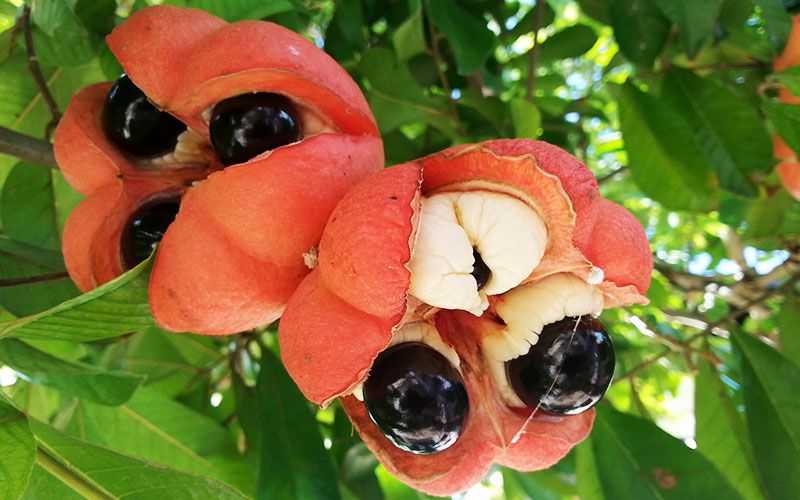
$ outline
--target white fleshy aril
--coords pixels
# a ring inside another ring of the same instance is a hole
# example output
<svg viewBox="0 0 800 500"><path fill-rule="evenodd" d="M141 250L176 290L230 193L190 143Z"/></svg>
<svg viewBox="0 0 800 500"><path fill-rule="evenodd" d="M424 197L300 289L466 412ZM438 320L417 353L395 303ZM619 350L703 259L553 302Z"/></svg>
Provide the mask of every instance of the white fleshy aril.
<svg viewBox="0 0 800 500"><path fill-rule="evenodd" d="M418 234L409 266L412 274L410 294L425 303L440 308L466 310L478 316L488 308L487 296L501 294L515 287L528 277L541 260L547 246L547 231L543 220L529 205L510 195L479 190L466 192L441 193L422 200ZM472 274L474 265L473 248L478 253L491 272L489 279L480 291Z"/></svg>
<svg viewBox="0 0 800 500"><path fill-rule="evenodd" d="M489 370L494 378L497 388L504 401L512 407L526 407L511 387L506 376L506 362L525 354L538 341L539 335L545 326L569 317L588 315L597 316L603 311L603 296L599 289L571 274L556 274L516 289L504 295L495 303L495 310L506 324L506 328L482 338L483 350Z"/></svg>
<svg viewBox="0 0 800 500"><path fill-rule="evenodd" d="M495 311L506 324L505 328L498 333L485 336L483 340L484 351L489 358L498 361L505 362L524 354L538 341L538 337L544 327L568 317L575 317L585 315L599 315L603 308L603 296L600 290L571 274L559 273L515 289L501 297L495 304Z"/></svg>
<svg viewBox="0 0 800 500"><path fill-rule="evenodd" d="M400 329L394 333L387 349L395 345L411 342L415 342L422 343L432 348L447 358L454 367L460 371L460 358L454 349L443 341L435 327L431 324L424 321L416 321L406 324ZM355 387L352 393L359 401L363 401L363 382Z"/></svg>

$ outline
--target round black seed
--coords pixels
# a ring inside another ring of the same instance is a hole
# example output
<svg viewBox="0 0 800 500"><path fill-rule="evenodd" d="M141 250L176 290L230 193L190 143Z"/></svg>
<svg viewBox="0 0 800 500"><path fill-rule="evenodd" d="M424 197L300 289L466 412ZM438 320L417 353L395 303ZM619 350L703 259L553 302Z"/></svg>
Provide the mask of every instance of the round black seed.
<svg viewBox="0 0 800 500"><path fill-rule="evenodd" d="M484 287L491 277L491 271L482 258L477 249L473 247L473 254L474 262L472 274L476 281L478 290L480 290Z"/></svg>
<svg viewBox="0 0 800 500"><path fill-rule="evenodd" d="M262 153L299 140L301 136L298 114L292 102L282 95L262 92L241 95L223 100L213 108L210 124L210 134L212 145L223 164L230 165L244 162Z"/></svg>
<svg viewBox="0 0 800 500"><path fill-rule="evenodd" d="M121 240L121 247L123 262L127 270L131 269L148 258L162 238L168 227L174 220L179 210L180 202L180 197L171 197L151 201L144 204L130 217L123 230Z"/></svg>
<svg viewBox="0 0 800 500"><path fill-rule="evenodd" d="M469 403L466 389L461 375L445 356L423 343L411 342L390 347L377 358L364 385L364 401L371 419L391 442L400 449L417 454L430 454L442 451L453 445L462 433L469 410Z"/></svg>
<svg viewBox="0 0 800 500"><path fill-rule="evenodd" d="M518 397L528 406L534 408L538 407L548 412L567 415L578 414L592 407L603 397L613 377L615 357L611 339L600 322L588 316L568 318L545 327L537 342L528 353L505 363L508 380Z"/></svg>
<svg viewBox="0 0 800 500"><path fill-rule="evenodd" d="M179 135L186 130L186 126L171 115L156 108L143 93L127 76L123 75L112 87L106 99L102 116L105 133L112 143L124 152L139 158L158 157L174 150Z"/></svg>

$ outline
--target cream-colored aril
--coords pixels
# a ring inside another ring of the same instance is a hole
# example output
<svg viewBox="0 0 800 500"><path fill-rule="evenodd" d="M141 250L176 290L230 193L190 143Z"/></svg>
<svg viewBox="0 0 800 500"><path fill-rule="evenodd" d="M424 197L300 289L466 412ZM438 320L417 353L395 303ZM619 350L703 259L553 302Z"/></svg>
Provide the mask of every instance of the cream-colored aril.
<svg viewBox="0 0 800 500"><path fill-rule="evenodd" d="M487 296L501 294L515 287L528 277L541 260L547 246L547 229L540 216L529 206L513 196L487 191L469 191L437 194L423 199L417 238L410 263L411 277L410 294L425 303L439 308L466 310L478 316L488 308ZM473 248L478 253L491 272L490 278L481 290L472 274L474 265Z"/></svg>
<svg viewBox="0 0 800 500"><path fill-rule="evenodd" d="M603 297L599 289L572 275L564 273L551 276L515 289L501 297L495 304L495 311L507 325L504 329L483 337L482 346L488 369L495 381L495 385L500 395L506 403L513 407L526 407L511 387L506 376L506 362L526 354L537 341L544 327L568 317L574 317L586 315L598 316L603 310Z"/></svg>
<svg viewBox="0 0 800 500"><path fill-rule="evenodd" d="M498 361L505 362L527 353L531 346L538 341L538 337L544 327L568 317L575 317L585 315L599 315L603 309L603 297L600 290L571 274L559 273L515 289L499 298L495 304L495 311L506 324L505 328L497 333L483 337L483 349L488 358Z"/></svg>

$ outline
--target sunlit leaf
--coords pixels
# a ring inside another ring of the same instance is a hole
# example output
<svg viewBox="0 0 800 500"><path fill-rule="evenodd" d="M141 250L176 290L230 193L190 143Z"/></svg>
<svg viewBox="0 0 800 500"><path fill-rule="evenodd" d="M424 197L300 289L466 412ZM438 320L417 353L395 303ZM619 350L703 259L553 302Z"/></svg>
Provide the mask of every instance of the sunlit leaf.
<svg viewBox="0 0 800 500"><path fill-rule="evenodd" d="M34 465L36 453L36 445L25 415L20 412L8 403L4 398L0 395L0 497L7 499L16 499L21 495L27 484Z"/></svg>

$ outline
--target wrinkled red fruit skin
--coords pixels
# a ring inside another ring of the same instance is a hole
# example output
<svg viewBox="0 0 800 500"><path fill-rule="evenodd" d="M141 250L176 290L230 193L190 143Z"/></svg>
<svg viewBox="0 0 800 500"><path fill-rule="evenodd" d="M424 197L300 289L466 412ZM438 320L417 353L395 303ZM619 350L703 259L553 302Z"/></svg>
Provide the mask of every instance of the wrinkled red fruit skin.
<svg viewBox="0 0 800 500"><path fill-rule="evenodd" d="M207 112L220 100L243 93L259 91L281 93L324 122L328 131L224 169L207 144L201 148L206 160L200 164L173 164L149 169L115 148L105 136L100 120L110 82L89 86L74 95L55 134L55 156L68 183L87 197L72 213L65 227L63 250L68 270L76 284L85 292L123 273L119 236L130 215L149 198L184 192L179 214L159 246L150 281L150 302L156 322L164 329L207 334L232 334L269 323L279 317L291 293L308 272L303 255L317 245L326 220L337 202L352 185L383 166L382 143L371 112L357 85L334 60L301 36L269 22L247 21L230 24L201 10L161 6L139 10L108 35L107 42L127 74L155 105L179 118L208 142Z"/></svg>
<svg viewBox="0 0 800 500"><path fill-rule="evenodd" d="M321 405L350 392L367 374L377 355L386 348L394 330L404 318L410 275L406 265L410 258L420 197L437 189L479 179L513 187L537 201L562 206L557 210L541 206L551 239L541 265L549 273L570 272L586 278L594 265L604 270L605 281L600 285L610 306L644 302L652 268L652 256L642 226L627 210L603 198L590 171L575 158L557 147L542 142L523 140L501 140L454 147L434 155L375 173L349 191L334 210L322 235L317 268L304 279L288 303L279 331L282 358L293 379L307 398ZM594 418L593 410L571 417L534 416L529 422L530 410L509 408L500 397L481 349L481 338L501 328L492 318L473 316L465 311L438 311L434 323L442 339L457 351L470 400L470 415L465 429L456 444L442 452L427 456L409 454L393 446L368 417L365 406L352 396L342 396L342 404L364 441L389 471L413 487L438 496L461 491L481 479L494 462L528 472L552 466L589 434Z"/></svg>

